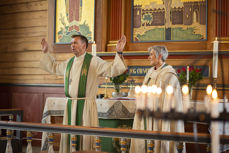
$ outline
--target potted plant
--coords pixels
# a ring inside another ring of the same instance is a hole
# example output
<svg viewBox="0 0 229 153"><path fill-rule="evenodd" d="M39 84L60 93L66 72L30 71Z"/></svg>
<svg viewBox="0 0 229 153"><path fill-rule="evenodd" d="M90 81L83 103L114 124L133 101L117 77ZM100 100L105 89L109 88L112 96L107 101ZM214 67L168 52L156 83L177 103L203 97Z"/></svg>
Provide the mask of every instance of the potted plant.
<svg viewBox="0 0 229 153"><path fill-rule="evenodd" d="M120 95L120 88L121 90L120 86L121 84L125 82L125 81L128 77L129 76L128 71L127 69L124 73L115 77L111 77L110 80L114 85L115 90L116 94L116 95Z"/></svg>
<svg viewBox="0 0 229 153"><path fill-rule="evenodd" d="M188 86L189 86L190 95L192 95L192 87L196 85L196 83L202 79L203 77L202 70L201 68L197 68L192 66L190 66L189 71L189 82ZM183 69L178 69L177 72L181 85L183 85L187 83L187 71L185 67L181 68Z"/></svg>

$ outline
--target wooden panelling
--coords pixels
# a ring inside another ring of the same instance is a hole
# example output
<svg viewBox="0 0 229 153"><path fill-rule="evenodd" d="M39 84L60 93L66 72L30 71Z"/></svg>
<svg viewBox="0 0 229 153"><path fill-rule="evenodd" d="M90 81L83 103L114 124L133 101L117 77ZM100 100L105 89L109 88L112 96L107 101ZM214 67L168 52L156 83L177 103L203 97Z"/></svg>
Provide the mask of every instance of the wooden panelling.
<svg viewBox="0 0 229 153"><path fill-rule="evenodd" d="M64 97L64 88L62 87L47 87L27 86L15 86L11 85L3 86L1 84L0 88L1 104L1 108L15 108L22 109L24 112L23 121L28 122L35 122L40 123L41 121L43 111L46 98L49 97Z"/></svg>
<svg viewBox="0 0 229 153"><path fill-rule="evenodd" d="M47 10L48 7L47 2L46 0L42 0L38 1L30 1L26 3L23 3L13 4L0 6L1 14L3 14L18 13L25 12L36 11Z"/></svg>
<svg viewBox="0 0 229 153"><path fill-rule="evenodd" d="M41 36L37 37L21 38L13 38L9 40L3 39L2 40L0 39L1 40L0 45L1 46L3 47L0 47L0 52L18 52L31 51L35 51L39 50L40 52L38 53L41 53L40 49L41 49L40 43L37 43L37 41L42 39L45 36Z"/></svg>
<svg viewBox="0 0 229 153"><path fill-rule="evenodd" d="M25 121L29 122L33 122L40 123L41 121L41 115L43 111L44 103L42 98L42 94L36 93L32 93L28 92L28 93L19 92L15 92L11 94L12 96L11 107L13 108L22 109L24 110L23 119Z"/></svg>
<svg viewBox="0 0 229 153"><path fill-rule="evenodd" d="M9 29L3 30L0 29L1 36L0 34L0 39L6 39L6 38L10 40L12 39L19 38L37 37L40 36L45 37L47 32L47 27L46 25L44 26L32 27L22 28L7 30Z"/></svg>
<svg viewBox="0 0 229 153"><path fill-rule="evenodd" d="M0 109L9 108L9 97L8 93L4 91L0 91L0 97L1 101L0 99L1 102Z"/></svg>
<svg viewBox="0 0 229 153"><path fill-rule="evenodd" d="M16 4L24 3L33 2L38 2L41 0L1 0L0 6L3 5L8 5L11 4L9 5Z"/></svg>

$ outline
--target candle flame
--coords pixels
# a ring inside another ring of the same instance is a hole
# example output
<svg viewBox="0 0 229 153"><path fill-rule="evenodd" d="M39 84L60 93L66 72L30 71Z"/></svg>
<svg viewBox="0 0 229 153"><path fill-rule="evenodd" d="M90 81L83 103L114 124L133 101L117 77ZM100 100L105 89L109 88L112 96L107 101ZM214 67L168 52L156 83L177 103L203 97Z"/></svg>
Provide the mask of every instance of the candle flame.
<svg viewBox="0 0 229 153"><path fill-rule="evenodd" d="M142 93L147 93L148 89L149 88L145 85L144 84L141 88Z"/></svg>
<svg viewBox="0 0 229 153"><path fill-rule="evenodd" d="M215 88L212 92L212 97L213 99L217 99L218 96L217 91Z"/></svg>
<svg viewBox="0 0 229 153"><path fill-rule="evenodd" d="M135 93L138 94L141 92L141 87L140 86L136 86L135 89Z"/></svg>
<svg viewBox="0 0 229 153"><path fill-rule="evenodd" d="M206 89L207 94L210 95L211 95L213 89L211 85L208 85Z"/></svg>
<svg viewBox="0 0 229 153"><path fill-rule="evenodd" d="M182 89L183 94L187 95L189 92L189 90L188 85L184 85L183 84Z"/></svg>
<svg viewBox="0 0 229 153"><path fill-rule="evenodd" d="M157 86L156 85L152 85L151 87L152 89L152 93L156 93L157 91Z"/></svg>
<svg viewBox="0 0 229 153"><path fill-rule="evenodd" d="M169 84L166 88L166 90L167 94L171 95L173 92L173 87L170 85Z"/></svg>

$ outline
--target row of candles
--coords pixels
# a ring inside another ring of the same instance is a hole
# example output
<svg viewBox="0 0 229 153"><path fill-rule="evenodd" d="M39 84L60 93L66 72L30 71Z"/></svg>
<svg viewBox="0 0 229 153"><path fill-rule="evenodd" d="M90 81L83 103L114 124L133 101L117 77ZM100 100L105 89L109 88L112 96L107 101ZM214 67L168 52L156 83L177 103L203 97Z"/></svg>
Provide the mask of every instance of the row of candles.
<svg viewBox="0 0 229 153"><path fill-rule="evenodd" d="M136 86L135 89L136 105L136 109L142 111L147 110L152 111L156 111L159 109L160 97L162 93L162 91L161 87L157 87L156 85L148 86L144 85L142 86ZM218 99L217 89L213 89L211 85L208 85L206 89L206 93L207 93L204 99L204 104L206 109L206 113L211 113L211 118L215 118L219 117L218 104L219 100ZM211 144L212 153L219 153L219 133L218 122L214 121L212 122L211 123L211 136L212 146ZM174 89L171 85L168 85L165 90L166 94L165 98L170 102L170 106L167 106L167 109L163 109L163 112L168 112L172 109L175 109L175 102ZM189 89L188 85L183 85L182 88L183 105L183 109L184 113L187 113L190 108L190 104Z"/></svg>
<svg viewBox="0 0 229 153"><path fill-rule="evenodd" d="M136 105L136 109L139 110L146 110L154 111L159 109L159 100L162 92L162 88L155 85L150 86L142 85L141 87L136 85L135 89ZM211 85L208 85L206 90L207 94L205 97L204 101L207 113L211 113L211 116L215 118L219 117L218 106L218 97L217 90L213 89ZM163 111L170 111L171 109L175 109L176 101L176 96L174 96L174 88L170 85L168 85L165 89L165 95L166 93L165 100L171 101L169 102L170 106L167 106L165 110L164 108ZM183 104L183 111L186 113L190 108L190 100L189 89L188 85L184 85L182 86Z"/></svg>

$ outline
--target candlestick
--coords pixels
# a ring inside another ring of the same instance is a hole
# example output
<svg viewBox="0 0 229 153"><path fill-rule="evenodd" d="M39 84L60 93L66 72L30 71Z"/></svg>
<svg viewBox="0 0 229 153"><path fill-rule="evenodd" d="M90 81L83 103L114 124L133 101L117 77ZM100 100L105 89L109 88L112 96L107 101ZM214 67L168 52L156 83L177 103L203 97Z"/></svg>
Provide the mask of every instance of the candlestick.
<svg viewBox="0 0 229 153"><path fill-rule="evenodd" d="M145 85L144 84L141 88L142 93L141 96L141 107L140 105L141 109L141 110L145 110L145 109L147 105L147 95L148 87Z"/></svg>
<svg viewBox="0 0 229 153"><path fill-rule="evenodd" d="M219 132L218 123L217 121L213 121L212 123L211 121L211 127L212 131L211 134L212 146L211 144L212 153L219 153ZM212 104L211 111L211 116L215 118L217 118L219 116L218 105L218 97L216 89L215 88L212 92L212 101L211 106Z"/></svg>
<svg viewBox="0 0 229 153"><path fill-rule="evenodd" d="M156 111L159 107L160 98L162 91L161 87L158 87L156 93L156 98L155 105L155 109Z"/></svg>
<svg viewBox="0 0 229 153"><path fill-rule="evenodd" d="M167 97L166 95L167 99L168 102L169 100L169 105L165 107L164 111L170 111L170 109L175 107L174 101L172 97L173 91L173 87L170 85L169 84L166 88Z"/></svg>
<svg viewBox="0 0 229 153"><path fill-rule="evenodd" d="M136 110L139 110L141 107L141 96L140 98L141 91L141 87L140 86L136 86L135 89L136 105Z"/></svg>
<svg viewBox="0 0 229 153"><path fill-rule="evenodd" d="M213 42L213 66L212 64L213 72L213 78L217 78L217 74L218 64L218 56L219 42L220 41L216 40Z"/></svg>
<svg viewBox="0 0 229 153"><path fill-rule="evenodd" d="M96 45L95 40L92 45L92 55L95 56L96 56Z"/></svg>
<svg viewBox="0 0 229 153"><path fill-rule="evenodd" d="M187 66L187 76L186 74L187 78L187 83L189 83L189 66Z"/></svg>
<svg viewBox="0 0 229 153"><path fill-rule="evenodd" d="M147 99L147 108L151 111L152 111L156 108L154 108L156 95L157 86L155 85L150 86L148 87L148 91L147 94L148 92Z"/></svg>
<svg viewBox="0 0 229 153"><path fill-rule="evenodd" d="M184 110L185 114L188 110L190 106L190 100L189 93L189 89L188 85L183 85L182 88L183 98Z"/></svg>

